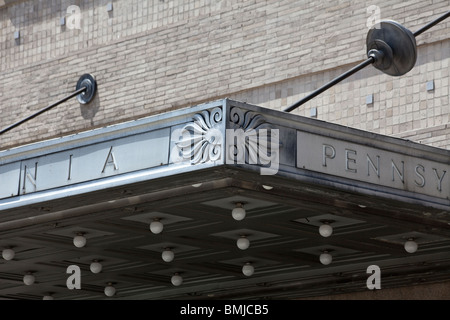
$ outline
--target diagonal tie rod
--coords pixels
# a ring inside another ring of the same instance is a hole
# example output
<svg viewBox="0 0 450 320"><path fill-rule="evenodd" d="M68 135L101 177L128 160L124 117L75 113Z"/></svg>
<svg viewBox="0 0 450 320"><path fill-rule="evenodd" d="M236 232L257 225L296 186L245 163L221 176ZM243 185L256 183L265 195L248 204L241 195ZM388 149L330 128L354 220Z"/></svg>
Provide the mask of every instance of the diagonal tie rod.
<svg viewBox="0 0 450 320"><path fill-rule="evenodd" d="M96 90L96 82L94 78L88 74L84 74L79 80L76 87L76 91L55 102L27 117L5 128L0 131L0 135L1 135L22 124L32 119L45 112L50 110L60 104L76 96L78 100L81 104L86 104L90 102L93 98L95 94Z"/></svg>
<svg viewBox="0 0 450 320"><path fill-rule="evenodd" d="M283 111L290 112L351 75L371 64L372 64L378 69L390 75L397 76L403 75L411 70L415 63L417 55L415 37L429 29L450 16L450 10L444 14L413 33L399 24L393 21L385 21L380 23L380 28L373 28L368 32L367 40L368 58L348 71L332 80L300 100L283 110Z"/></svg>

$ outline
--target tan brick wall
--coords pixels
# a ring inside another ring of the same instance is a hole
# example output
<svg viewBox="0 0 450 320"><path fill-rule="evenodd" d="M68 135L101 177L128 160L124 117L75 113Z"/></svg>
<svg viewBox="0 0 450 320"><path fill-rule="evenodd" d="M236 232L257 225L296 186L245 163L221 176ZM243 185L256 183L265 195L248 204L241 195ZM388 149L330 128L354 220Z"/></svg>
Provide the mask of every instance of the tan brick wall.
<svg viewBox="0 0 450 320"><path fill-rule="evenodd" d="M380 6L381 19L394 19L414 31L450 9L450 1L427 1L421 0L399 1L351 1L163 0L114 0L112 13L106 10L107 0L68 0L56 1L36 0L32 1L16 1L0 8L0 98L1 108L0 129L7 126L72 92L79 77L84 73L93 73L98 81L98 94L91 104L82 106L74 99L2 136L0 149L95 128L224 97L231 97L276 109L282 109L366 57L365 43L369 5ZM418 65L408 74L400 78L385 76L370 66L294 112L308 117L311 107L317 107L319 119L390 135L401 137L449 149L449 94L450 18L418 37L419 53ZM80 7L80 29L70 29L68 23L73 16L65 12L71 4ZM435 80L436 89L431 94L424 89L428 80ZM374 106L365 105L366 94L374 93ZM20 42L14 40L14 31L20 31ZM66 15L66 26L59 26L59 20Z"/></svg>
<svg viewBox="0 0 450 320"><path fill-rule="evenodd" d="M291 112L310 118L312 109L316 107L318 119L378 133L406 139L442 148L450 148L449 64L450 58L450 41L442 41L419 47L418 52L419 57L414 69L402 77L392 77L384 74L371 66L350 77ZM324 84L350 69L352 65L326 71L318 73L263 86L254 90L232 94L230 98L240 100L275 109L282 110L298 101ZM427 85L428 81L434 81L434 91L427 91ZM373 104L366 104L367 95L373 95Z"/></svg>

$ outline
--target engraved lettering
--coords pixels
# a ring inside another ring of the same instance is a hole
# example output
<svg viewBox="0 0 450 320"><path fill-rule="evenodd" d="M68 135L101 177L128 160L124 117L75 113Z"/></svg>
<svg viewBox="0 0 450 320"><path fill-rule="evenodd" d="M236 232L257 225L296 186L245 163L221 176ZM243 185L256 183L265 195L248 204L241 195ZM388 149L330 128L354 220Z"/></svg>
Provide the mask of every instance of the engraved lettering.
<svg viewBox="0 0 450 320"><path fill-rule="evenodd" d="M326 167L327 165L326 161L328 160L326 159L334 159L336 155L336 151L334 147L330 145L324 144L323 145L323 159L322 166Z"/></svg>
<svg viewBox="0 0 450 320"><path fill-rule="evenodd" d="M72 160L73 156L72 153L69 157L69 164L68 175L68 179L66 180L71 180L72 168Z"/></svg>
<svg viewBox="0 0 450 320"><path fill-rule="evenodd" d="M345 160L345 165L346 171L347 171L355 173L357 172L357 169L355 168L350 168L350 164L355 165L356 165L356 160L355 158L351 158L350 155L352 155L356 156L357 152L353 150L345 149L345 153L346 157Z"/></svg>
<svg viewBox="0 0 450 320"><path fill-rule="evenodd" d="M444 169L443 172L442 176L439 176L438 171L437 173L437 169L433 168L433 171L438 181L437 189L441 192L442 190L442 181L446 173L446 172Z"/></svg>
<svg viewBox="0 0 450 320"><path fill-rule="evenodd" d="M376 174L379 179L380 177L380 173L379 168L380 168L379 164L380 160L380 156L376 155L377 162L376 167L369 155L367 153L367 175L370 176L370 167L372 167Z"/></svg>
<svg viewBox="0 0 450 320"><path fill-rule="evenodd" d="M404 183L404 161L401 161L402 166L401 173L397 166L394 162L395 161L391 160L392 168L392 181L396 181L395 180L394 172L397 172L397 174L400 178L401 182Z"/></svg>
<svg viewBox="0 0 450 320"><path fill-rule="evenodd" d="M420 182L419 182L416 180L414 180L415 183L418 187L422 187L422 189L425 185L425 176L424 178L423 174L425 171L425 167L421 165L416 165L415 170L416 175L420 178ZM420 173L419 170L420 168L422 172L422 173Z"/></svg>
<svg viewBox="0 0 450 320"><path fill-rule="evenodd" d="M116 162L115 159L113 151L113 147L111 147L105 162L103 168L102 172L100 173L104 173L106 169L106 167L112 165L114 168L114 170L118 170L118 167Z"/></svg>
<svg viewBox="0 0 450 320"><path fill-rule="evenodd" d="M35 164L34 171L34 175L33 173L29 171L27 166L24 166L24 171L23 184L22 188L23 192L26 192L26 189L27 181L31 182L35 189L36 188L37 180L38 162L36 162Z"/></svg>

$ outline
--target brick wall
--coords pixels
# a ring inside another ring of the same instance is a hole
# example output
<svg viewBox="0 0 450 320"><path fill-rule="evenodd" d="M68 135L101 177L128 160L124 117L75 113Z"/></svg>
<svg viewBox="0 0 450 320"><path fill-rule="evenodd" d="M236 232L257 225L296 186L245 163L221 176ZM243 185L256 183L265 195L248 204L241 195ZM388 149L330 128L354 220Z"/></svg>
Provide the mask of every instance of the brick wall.
<svg viewBox="0 0 450 320"><path fill-rule="evenodd" d="M401 77L391 77L370 66L331 88L293 111L294 113L309 117L315 109L318 119L378 133L411 140L422 143L442 148L450 148L449 64L450 50L450 41L443 41L419 47L418 54L418 60L413 70ZM354 65L349 65L315 74L311 74L273 84L266 85L254 90L232 94L231 99L247 101L259 105L281 110L286 108L329 81L350 69ZM427 91L427 82L432 82L435 90ZM367 96L372 96L373 103L367 103Z"/></svg>
<svg viewBox="0 0 450 320"><path fill-rule="evenodd" d="M225 97L229 97L280 110L366 58L365 41L368 29L366 23L372 14L366 10L372 5L379 5L381 18L395 20L414 31L449 10L450 1L361 1L183 0L67 0L57 1L36 0L32 1L9 1L0 8L0 129L11 124L74 91L77 80L83 73L92 73L98 80L98 94L90 105L81 105L73 99L3 135L0 141L1 149L90 129ZM401 77L386 76L370 66L299 108L294 113L310 116L311 108L317 108L318 119L412 140L443 148L450 148L449 101L450 18L418 37L418 62L411 72ZM426 91L426 81L435 82L435 91ZM373 93L374 104L366 105L366 96ZM69 6L75 6L80 10L67 13ZM114 9L108 12L106 7L111 1ZM15 31L20 31L20 39L14 40ZM66 18L65 26L59 25L62 17Z"/></svg>

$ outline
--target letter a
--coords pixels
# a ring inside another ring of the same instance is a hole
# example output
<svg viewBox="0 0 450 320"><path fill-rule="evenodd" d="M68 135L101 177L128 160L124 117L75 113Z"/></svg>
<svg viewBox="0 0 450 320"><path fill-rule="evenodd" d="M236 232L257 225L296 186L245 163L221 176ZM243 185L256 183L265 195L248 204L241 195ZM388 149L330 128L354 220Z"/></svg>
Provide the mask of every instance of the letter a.
<svg viewBox="0 0 450 320"><path fill-rule="evenodd" d="M118 166L117 166L113 152L113 147L111 147L109 151L108 155L103 167L102 173L105 173L107 166L112 165L114 168L114 170L118 170Z"/></svg>
<svg viewBox="0 0 450 320"><path fill-rule="evenodd" d="M379 7L375 5L372 5L367 8L367 13L372 13L366 22L366 26L370 29L373 27L376 29L380 29L380 9Z"/></svg>
<svg viewBox="0 0 450 320"><path fill-rule="evenodd" d="M71 290L76 289L81 289L81 272L79 267L75 265L70 265L67 269L66 273L73 273L67 280L66 282L67 288Z"/></svg>
<svg viewBox="0 0 450 320"><path fill-rule="evenodd" d="M367 280L366 285L367 283L367 288L371 290L376 289L381 289L381 272L379 266L375 265L372 265L368 267L366 273L373 273Z"/></svg>
<svg viewBox="0 0 450 320"><path fill-rule="evenodd" d="M67 27L70 29L79 29L81 30L81 8L75 5L70 5L67 9L67 14L69 14L69 16L67 20Z"/></svg>

